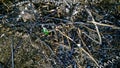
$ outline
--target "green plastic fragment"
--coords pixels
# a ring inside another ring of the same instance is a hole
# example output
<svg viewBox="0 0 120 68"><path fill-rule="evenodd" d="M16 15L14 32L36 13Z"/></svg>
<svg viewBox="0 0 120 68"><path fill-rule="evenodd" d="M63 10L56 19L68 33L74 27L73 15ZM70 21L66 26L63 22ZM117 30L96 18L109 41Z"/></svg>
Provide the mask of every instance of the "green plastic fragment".
<svg viewBox="0 0 120 68"><path fill-rule="evenodd" d="M43 30L42 30L45 35L48 35L49 34L49 30L48 32L47 28L43 28Z"/></svg>

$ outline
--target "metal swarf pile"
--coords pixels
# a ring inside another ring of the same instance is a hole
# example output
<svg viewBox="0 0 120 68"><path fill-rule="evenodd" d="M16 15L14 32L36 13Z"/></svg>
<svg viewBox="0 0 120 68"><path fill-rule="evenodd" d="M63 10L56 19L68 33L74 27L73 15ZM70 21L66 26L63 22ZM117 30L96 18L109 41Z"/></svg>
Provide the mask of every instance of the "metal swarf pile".
<svg viewBox="0 0 120 68"><path fill-rule="evenodd" d="M106 2L102 0L98 1L82 0L43 0L19 1L13 2L8 0L8 1L3 0L3 2L0 1L0 68L2 67L23 68L95 68L99 67L103 68L107 67L110 68L119 68L120 62L120 10L120 6L117 1L113 2L106 3Z"/></svg>

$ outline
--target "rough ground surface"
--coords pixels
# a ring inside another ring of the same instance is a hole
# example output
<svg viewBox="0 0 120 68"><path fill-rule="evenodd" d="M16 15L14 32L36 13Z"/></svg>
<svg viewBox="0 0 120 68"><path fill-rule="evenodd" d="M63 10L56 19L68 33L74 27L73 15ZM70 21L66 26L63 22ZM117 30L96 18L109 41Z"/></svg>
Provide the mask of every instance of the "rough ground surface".
<svg viewBox="0 0 120 68"><path fill-rule="evenodd" d="M24 1L20 0L15 2L11 0L2 0L4 1L0 1L0 68L9 68L13 67L18 68L95 68L99 67L104 68L120 68L120 0L105 0L107 1L101 0L97 1L85 0L87 1L81 0L42 0L38 0Z"/></svg>

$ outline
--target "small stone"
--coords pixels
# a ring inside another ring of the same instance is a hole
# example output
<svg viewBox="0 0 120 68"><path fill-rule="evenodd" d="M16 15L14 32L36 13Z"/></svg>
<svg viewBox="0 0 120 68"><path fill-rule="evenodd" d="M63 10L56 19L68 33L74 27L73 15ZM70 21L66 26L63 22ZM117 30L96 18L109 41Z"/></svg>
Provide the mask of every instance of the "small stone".
<svg viewBox="0 0 120 68"><path fill-rule="evenodd" d="M77 44L78 47L81 47L81 44Z"/></svg>
<svg viewBox="0 0 120 68"><path fill-rule="evenodd" d="M34 14L31 14L27 12L22 11L21 14L21 16L24 22L29 21L34 21L35 19L35 18Z"/></svg>

